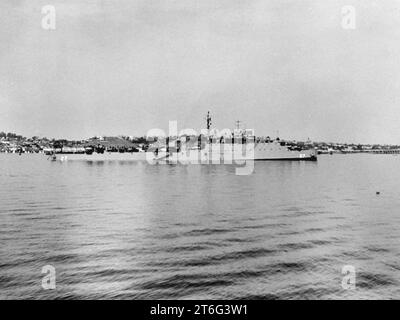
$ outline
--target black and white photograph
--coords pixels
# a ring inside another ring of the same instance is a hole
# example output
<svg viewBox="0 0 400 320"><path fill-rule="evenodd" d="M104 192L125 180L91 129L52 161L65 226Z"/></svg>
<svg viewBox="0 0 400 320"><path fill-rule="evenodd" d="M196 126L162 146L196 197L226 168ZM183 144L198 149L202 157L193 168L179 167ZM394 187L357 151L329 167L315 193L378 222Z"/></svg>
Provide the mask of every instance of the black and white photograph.
<svg viewBox="0 0 400 320"><path fill-rule="evenodd" d="M152 301L145 311L149 318L181 318L192 315L248 317L253 300L400 300L400 0L1 0L0 5L0 300L107 300ZM178 304L188 300L202 304Z"/></svg>

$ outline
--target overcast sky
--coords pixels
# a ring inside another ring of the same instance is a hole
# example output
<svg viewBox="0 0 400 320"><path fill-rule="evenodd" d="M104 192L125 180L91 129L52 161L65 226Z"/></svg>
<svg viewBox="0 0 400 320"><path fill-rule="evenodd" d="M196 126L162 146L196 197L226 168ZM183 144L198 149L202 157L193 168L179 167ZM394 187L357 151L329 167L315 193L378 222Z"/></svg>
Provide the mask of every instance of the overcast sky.
<svg viewBox="0 0 400 320"><path fill-rule="evenodd" d="M150 128L168 128L168 120L177 120L179 128L203 129L205 113L210 110L213 116L213 126L220 129L233 128L236 120L242 120L246 127L255 129L257 135L276 135L278 129L281 137L302 140L306 139L345 142L400 143L400 1L280 0L77 0L62 1L58 0L1 0L0 8L0 131L12 131L28 136L38 135L51 137L86 138L95 135L144 135ZM43 30L41 7L48 4L56 7L56 30ZM346 4L356 8L356 30L342 29L342 8Z"/></svg>

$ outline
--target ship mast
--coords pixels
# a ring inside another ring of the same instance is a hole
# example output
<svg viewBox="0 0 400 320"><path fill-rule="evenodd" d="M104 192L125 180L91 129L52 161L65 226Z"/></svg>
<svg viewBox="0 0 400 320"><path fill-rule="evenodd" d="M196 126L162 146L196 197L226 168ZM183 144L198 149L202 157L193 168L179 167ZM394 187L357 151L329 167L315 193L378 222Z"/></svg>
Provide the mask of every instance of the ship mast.
<svg viewBox="0 0 400 320"><path fill-rule="evenodd" d="M241 121L239 120L237 120L236 123L236 129L239 130L241 125Z"/></svg>
<svg viewBox="0 0 400 320"><path fill-rule="evenodd" d="M212 122L211 124L211 120L210 111L208 111L206 119L207 123L207 130L210 130L211 126Z"/></svg>
<svg viewBox="0 0 400 320"><path fill-rule="evenodd" d="M211 121L210 110L209 112L208 110L206 119L207 123L207 137L211 136L210 135Z"/></svg>

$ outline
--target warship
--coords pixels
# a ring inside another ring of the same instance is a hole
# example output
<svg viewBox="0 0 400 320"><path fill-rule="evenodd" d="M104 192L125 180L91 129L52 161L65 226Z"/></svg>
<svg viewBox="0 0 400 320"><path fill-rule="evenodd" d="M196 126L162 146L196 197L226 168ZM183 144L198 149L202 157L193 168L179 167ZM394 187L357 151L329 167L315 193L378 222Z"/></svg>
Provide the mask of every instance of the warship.
<svg viewBox="0 0 400 320"><path fill-rule="evenodd" d="M78 152L64 152L60 149L56 154L60 160L80 160L105 161L109 160L124 161L139 161L172 163L177 162L188 164L229 164L235 162L255 160L254 161L290 160L291 161L317 161L317 149L310 147L303 148L280 140L279 138L273 139L269 137L256 137L253 129L248 129L240 128L240 121L237 121L235 129L221 132L211 128L211 117L208 111L206 118L206 131L197 136L185 134L172 137L163 137L153 138L145 150L141 149L130 152L112 152L105 150L100 146L87 147Z"/></svg>

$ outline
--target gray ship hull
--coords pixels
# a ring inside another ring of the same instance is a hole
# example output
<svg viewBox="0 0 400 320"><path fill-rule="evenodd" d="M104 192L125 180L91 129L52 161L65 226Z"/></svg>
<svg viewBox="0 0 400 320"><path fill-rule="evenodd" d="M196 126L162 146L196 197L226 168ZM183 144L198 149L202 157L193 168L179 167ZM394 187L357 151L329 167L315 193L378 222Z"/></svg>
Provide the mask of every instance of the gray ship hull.
<svg viewBox="0 0 400 320"><path fill-rule="evenodd" d="M166 151L166 147L156 151L146 152L110 152L86 154L70 153L66 154L60 153L57 154L57 159L63 161L128 161L167 162L177 162L189 164L208 164L228 164L246 160L263 161L313 161L317 160L317 153L315 149L305 150L291 150L286 146L282 146L278 143L237 144L224 144L214 143L205 145L202 149L194 148L183 148L177 152Z"/></svg>

